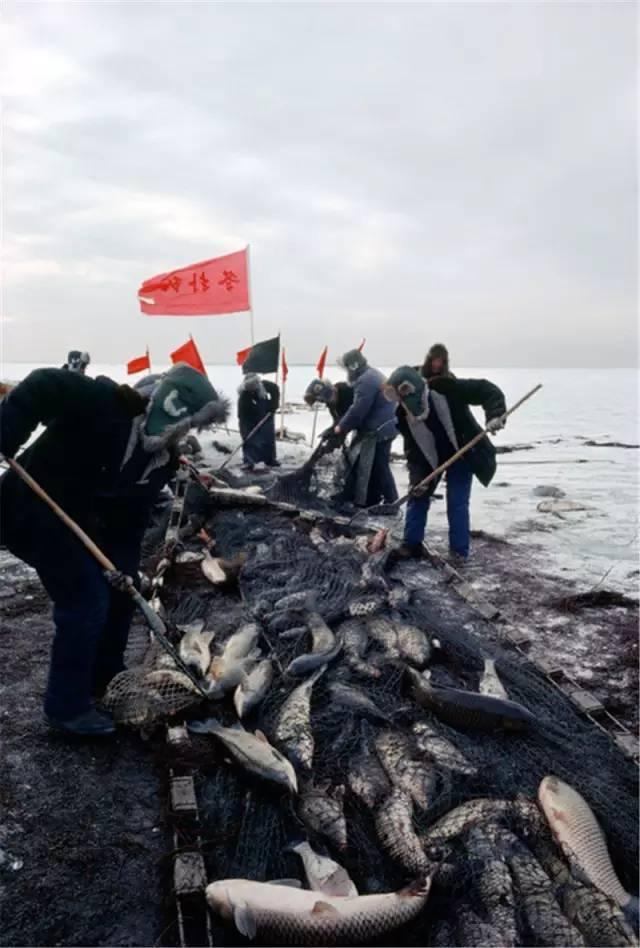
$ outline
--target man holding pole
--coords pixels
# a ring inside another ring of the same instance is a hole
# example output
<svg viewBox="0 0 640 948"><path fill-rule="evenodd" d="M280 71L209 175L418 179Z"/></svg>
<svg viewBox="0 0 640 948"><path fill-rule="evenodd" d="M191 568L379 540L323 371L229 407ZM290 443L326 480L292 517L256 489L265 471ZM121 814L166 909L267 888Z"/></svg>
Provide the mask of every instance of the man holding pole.
<svg viewBox="0 0 640 948"><path fill-rule="evenodd" d="M276 442L275 419L280 400L280 393L278 385L262 378L255 372L247 372L238 390L239 395L237 406L240 433L243 441L243 467L247 470L253 470L259 463L273 468L279 466L276 456Z"/></svg>
<svg viewBox="0 0 640 948"><path fill-rule="evenodd" d="M137 575L141 542L155 501L177 466L176 445L189 429L226 420L229 404L218 395L206 376L187 365L177 363L144 394L105 378L93 379L58 369L38 369L11 390L0 406L0 452L10 460L40 423L46 427L38 439L19 455L19 463L0 478L0 540L13 554L34 568L53 602L55 630L44 709L48 724L57 730L82 737L113 734L113 719L94 708L93 700L124 667L124 656L133 609L132 598L124 592L126 577ZM41 490L81 527L117 568L105 576L93 553L45 503ZM27 485L23 468L36 484Z"/></svg>
<svg viewBox="0 0 640 948"><path fill-rule="evenodd" d="M418 370L408 366L402 366L392 373L385 388L388 397L398 402L397 419L404 442L411 487L417 485L436 468L448 460L462 447L483 431L470 410L470 405L481 405L485 412L487 430L493 433L503 428L506 408L503 392L488 380L457 379L450 376L433 377L428 384ZM447 511L451 560L459 565L465 562L469 554L470 540L469 502L473 475L486 487L491 482L496 470L495 449L486 435L462 457L450 466L447 472ZM424 490L417 489L409 496L405 521L404 542L397 552L400 557L420 557L423 552L423 542L430 501L439 479L435 477Z"/></svg>

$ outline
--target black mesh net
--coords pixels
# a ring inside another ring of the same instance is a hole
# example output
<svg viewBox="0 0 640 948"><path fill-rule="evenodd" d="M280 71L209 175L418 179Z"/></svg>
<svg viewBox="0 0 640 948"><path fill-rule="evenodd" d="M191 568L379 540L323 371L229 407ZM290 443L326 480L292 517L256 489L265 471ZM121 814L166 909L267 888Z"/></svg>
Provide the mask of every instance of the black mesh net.
<svg viewBox="0 0 640 948"><path fill-rule="evenodd" d="M214 652L247 620L260 623L260 649L272 659L275 675L265 697L244 722L248 730L258 729L284 751L282 721L294 693L309 677L287 674L289 663L310 651L309 612L318 613L344 646L313 685L297 736L305 732L307 760L297 764L299 791L297 798L229 763L223 744L210 735L194 736L186 758L198 769L197 785L205 859L210 881L223 878L276 879L303 876L300 861L287 847L303 837L344 866L361 894L392 891L438 866L428 904L416 920L393 935L394 945L633 945L635 937L618 906L569 868L534 800L544 776L554 774L578 790L591 806L605 834L615 871L628 892L637 892L638 853L637 768L526 659L500 645L495 630L442 583L436 571L425 564L390 564L385 554L368 554L361 540L344 536L332 521L316 523L271 511L246 509L209 513L206 526L220 556L249 553L237 587L219 590L176 570L164 588L165 607L174 619L201 618L215 631ZM525 706L537 720L524 733L469 731L417 706L407 685L406 664L427 665L432 684L477 692L489 658L509 698ZM236 718L230 694L205 711L229 726ZM214 920L214 944L245 943L235 930ZM365 944L391 944L374 932Z"/></svg>

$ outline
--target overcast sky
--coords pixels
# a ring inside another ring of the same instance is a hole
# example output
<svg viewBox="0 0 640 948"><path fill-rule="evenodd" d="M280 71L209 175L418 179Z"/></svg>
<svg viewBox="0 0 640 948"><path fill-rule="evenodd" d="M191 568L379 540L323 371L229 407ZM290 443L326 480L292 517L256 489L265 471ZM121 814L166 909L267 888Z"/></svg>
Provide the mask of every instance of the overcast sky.
<svg viewBox="0 0 640 948"><path fill-rule="evenodd" d="M247 314L209 318L153 318L138 313L137 286L151 275L250 245L256 334L261 339L281 330L290 361L315 362L325 342L331 359L366 336L369 359L385 366L419 359L434 340L448 343L455 366L617 366L634 364L637 353L636 11L633 3L228 3L13 3L4 0L4 359L62 363L69 348L89 349L95 362L118 362L141 354L147 341L159 362L192 331L207 362L225 362L250 341Z"/></svg>

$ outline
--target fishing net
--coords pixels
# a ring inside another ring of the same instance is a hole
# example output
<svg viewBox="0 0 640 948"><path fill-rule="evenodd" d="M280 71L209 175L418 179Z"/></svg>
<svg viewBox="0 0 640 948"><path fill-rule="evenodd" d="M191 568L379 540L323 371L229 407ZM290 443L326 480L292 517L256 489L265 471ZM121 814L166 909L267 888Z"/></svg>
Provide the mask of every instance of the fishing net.
<svg viewBox="0 0 640 948"><path fill-rule="evenodd" d="M222 743L210 735L194 735L180 762L195 767L204 855L209 878L303 878L301 863L288 844L303 838L344 865L361 894L395 890L438 865L426 910L410 925L392 935L397 945L631 945L635 939L618 906L570 869L569 861L555 844L535 799L541 779L552 773L576 788L591 806L605 834L616 874L630 893L636 891L638 866L637 768L524 657L503 645L497 628L481 618L425 563L392 564L385 550L371 554L362 538L344 536L341 527L328 519L316 522L271 510L227 509L207 512L206 531L215 539L217 555L249 554L237 588L215 589L199 578L176 571L162 590L164 606L174 621L201 618L214 633L211 654L221 654L230 635L248 620L260 623L260 648L273 662L275 675L263 700L244 722L248 730L259 729L274 743L289 698L305 677L295 678L286 671L291 662L312 649L306 618L311 607L347 645L315 682L309 700L309 730L314 744L310 768L298 768L299 792L297 799L231 764ZM519 702L537 717L526 732L470 732L418 707L406 685L407 644L390 633L412 627L411 642L427 640L431 684L477 691L489 658L511 700ZM196 711L230 726L236 719L230 695ZM244 944L234 929L213 920L214 944ZM198 699L184 688L181 695L171 692L172 710L178 702ZM325 819L310 819L309 801L319 802ZM364 648L353 651L352 637L364 629ZM374 934L366 944L390 944ZM335 841L344 824L344 847Z"/></svg>

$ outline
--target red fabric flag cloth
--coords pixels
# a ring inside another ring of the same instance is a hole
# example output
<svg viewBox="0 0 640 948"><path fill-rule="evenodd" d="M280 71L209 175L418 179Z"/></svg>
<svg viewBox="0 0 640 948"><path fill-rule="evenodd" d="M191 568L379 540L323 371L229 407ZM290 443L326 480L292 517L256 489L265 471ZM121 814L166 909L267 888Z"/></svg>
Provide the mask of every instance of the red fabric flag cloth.
<svg viewBox="0 0 640 948"><path fill-rule="evenodd" d="M234 313L250 309L248 275L247 253L247 249L241 251L204 261L150 278L141 285L138 296L142 312L151 315L190 316Z"/></svg>
<svg viewBox="0 0 640 948"><path fill-rule="evenodd" d="M148 350L144 356L136 358L127 362L127 374L134 374L151 368Z"/></svg>
<svg viewBox="0 0 640 948"><path fill-rule="evenodd" d="M317 374L319 378L323 378L326 362L328 351L328 346L325 346L318 361L316 368Z"/></svg>
<svg viewBox="0 0 640 948"><path fill-rule="evenodd" d="M366 338L363 338L358 348L359 351L362 351L364 347L366 342Z"/></svg>
<svg viewBox="0 0 640 948"><path fill-rule="evenodd" d="M283 346L282 353L282 377L283 383L286 382L288 374L288 366L285 353L285 349Z"/></svg>
<svg viewBox="0 0 640 948"><path fill-rule="evenodd" d="M252 347L248 347L248 348L238 351L236 355L236 361L239 366L242 366L248 357L251 351Z"/></svg>
<svg viewBox="0 0 640 948"><path fill-rule="evenodd" d="M194 341L191 339L169 355L173 363L183 362L191 366L206 376L206 370Z"/></svg>

